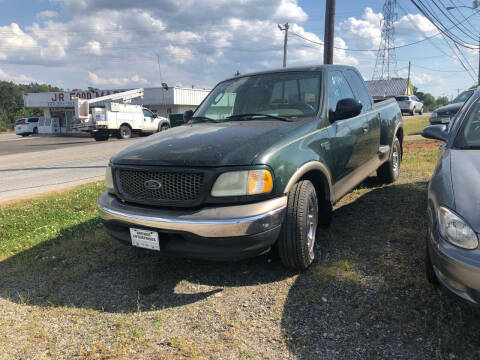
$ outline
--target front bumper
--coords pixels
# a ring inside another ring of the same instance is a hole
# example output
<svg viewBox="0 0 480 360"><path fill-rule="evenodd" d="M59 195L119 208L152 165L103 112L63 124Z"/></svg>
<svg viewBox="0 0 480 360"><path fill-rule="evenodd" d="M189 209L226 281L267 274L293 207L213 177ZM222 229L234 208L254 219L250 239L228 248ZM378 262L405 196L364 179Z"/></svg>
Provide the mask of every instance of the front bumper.
<svg viewBox="0 0 480 360"><path fill-rule="evenodd" d="M161 252L188 257L195 257L218 260L241 258L254 256L266 251L273 245L278 237L284 217L288 197L282 197L251 204L228 206L212 206L194 210L184 209L159 208L137 205L122 202L112 195L106 192L99 197L98 208L107 232L114 237L123 242L131 244L129 229L132 227L153 230L159 233Z"/></svg>
<svg viewBox="0 0 480 360"><path fill-rule="evenodd" d="M480 305L480 264L475 257L471 256L472 251L476 252L479 250L463 250L451 244L445 240L437 233L435 241L429 243L429 251L433 267L436 275L440 283L449 290L458 296L473 304Z"/></svg>

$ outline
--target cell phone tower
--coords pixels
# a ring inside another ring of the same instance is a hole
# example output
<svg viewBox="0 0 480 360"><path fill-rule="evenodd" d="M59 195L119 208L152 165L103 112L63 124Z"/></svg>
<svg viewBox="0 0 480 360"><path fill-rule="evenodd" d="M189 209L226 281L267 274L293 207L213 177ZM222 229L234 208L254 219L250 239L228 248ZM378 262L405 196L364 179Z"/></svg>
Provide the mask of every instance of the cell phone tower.
<svg viewBox="0 0 480 360"><path fill-rule="evenodd" d="M382 30L381 33L381 41L377 55L376 62L372 78L372 80L385 80L390 79L393 77L398 77L396 56L395 51L395 34L394 23L397 19L397 14L395 11L397 3L397 0L386 0L383 7L383 19L381 23Z"/></svg>

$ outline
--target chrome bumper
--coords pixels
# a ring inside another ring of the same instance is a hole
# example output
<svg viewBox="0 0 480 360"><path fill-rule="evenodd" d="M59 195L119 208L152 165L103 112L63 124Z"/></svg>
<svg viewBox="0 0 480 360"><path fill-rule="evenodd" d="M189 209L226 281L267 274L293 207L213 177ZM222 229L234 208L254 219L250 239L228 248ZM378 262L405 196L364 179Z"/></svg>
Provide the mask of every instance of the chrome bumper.
<svg viewBox="0 0 480 360"><path fill-rule="evenodd" d="M282 224L287 203L287 196L251 204L228 206L205 207L199 210L181 209L154 209L121 202L114 196L105 192L100 197L97 204L101 218L106 221L117 221L131 225L170 231L181 231L204 237L232 237L254 235L277 227Z"/></svg>

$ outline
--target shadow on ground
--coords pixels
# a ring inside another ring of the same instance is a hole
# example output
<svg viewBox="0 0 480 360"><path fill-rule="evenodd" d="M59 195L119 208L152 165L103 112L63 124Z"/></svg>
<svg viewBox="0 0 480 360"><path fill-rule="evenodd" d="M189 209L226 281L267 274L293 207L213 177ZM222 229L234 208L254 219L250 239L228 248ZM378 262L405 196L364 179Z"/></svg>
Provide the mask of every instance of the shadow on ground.
<svg viewBox="0 0 480 360"><path fill-rule="evenodd" d="M426 183L422 182L376 188L375 180L369 179L359 188L371 190L350 203L357 195L349 195L333 213L333 226L319 233L319 258L308 271L300 273L289 290L281 317L281 336L293 356L302 359L406 358L410 359L447 358L449 354L460 354L456 358L479 357L480 340L477 335L480 317L477 311L429 285L424 279L423 266L425 229ZM277 260L267 255L245 261L221 263L150 256L137 260L132 250L105 235L99 220L95 219L66 230L56 238L43 243L0 262L0 296L16 302L40 306L63 306L103 310L107 312L120 313L177 307L203 300L227 288L249 286L281 281L296 274L283 268ZM193 285L187 293L180 291L183 280Z"/></svg>
<svg viewBox="0 0 480 360"><path fill-rule="evenodd" d="M185 305L199 301L219 292L225 287L236 287L261 284L280 280L294 273L283 268L277 260L271 260L269 255L238 262L215 262L161 257L153 252L139 259L134 248L123 245L105 234L98 219L93 219L65 231L56 238L42 243L32 248L0 262L0 296L16 302L42 306L69 306L92 309L98 309L109 312L134 312L140 310L161 309ZM198 285L196 291L191 293L178 293L175 288L183 281Z"/></svg>
<svg viewBox="0 0 480 360"><path fill-rule="evenodd" d="M314 359L399 358L412 359L449 358L449 354L463 354L461 358L478 358L480 342L477 334L480 317L477 310L457 300L443 291L433 288L424 278L424 251L426 224L425 214L427 193L425 181L384 187L372 190L350 203L346 200L344 205L334 211L332 226L320 233L318 238L321 242L322 256L310 269L299 276L289 291L282 318L282 331L290 351L300 359ZM369 179L361 186L369 188L375 184L375 180Z"/></svg>

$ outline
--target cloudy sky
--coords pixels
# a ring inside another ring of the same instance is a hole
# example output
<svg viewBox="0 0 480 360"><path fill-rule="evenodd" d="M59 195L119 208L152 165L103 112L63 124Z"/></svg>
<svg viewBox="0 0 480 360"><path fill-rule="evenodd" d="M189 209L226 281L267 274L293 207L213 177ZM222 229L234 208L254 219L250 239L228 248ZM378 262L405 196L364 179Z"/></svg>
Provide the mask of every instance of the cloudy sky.
<svg viewBox="0 0 480 360"><path fill-rule="evenodd" d="M282 66L283 34L276 25L290 22L288 65L322 64L325 0L52 0L21 1L17 0L0 0L0 79L18 82L41 82L71 89L91 86L103 89L158 86L161 80L170 85L214 86L216 82L232 75L238 70L242 73L264 69L276 68ZM365 79L371 79L374 68L376 52L372 51L349 51L357 49L377 49L380 43L383 0L365 0L357 1L337 0L337 12L335 22L335 45L339 48L351 50L335 50L334 63L358 66ZM414 85L437 96L444 95L451 96L472 85L474 81L454 58L451 49L442 38L436 38L397 50L398 74L406 77L408 61L412 60L412 77ZM398 0L396 31L396 45L407 44L437 33L436 29L406 0ZM473 50L466 54L474 69L478 67L478 56ZM470 18L475 27L479 24L480 14ZM459 5L465 0L454 0ZM302 36L312 42L302 39L295 34Z"/></svg>

